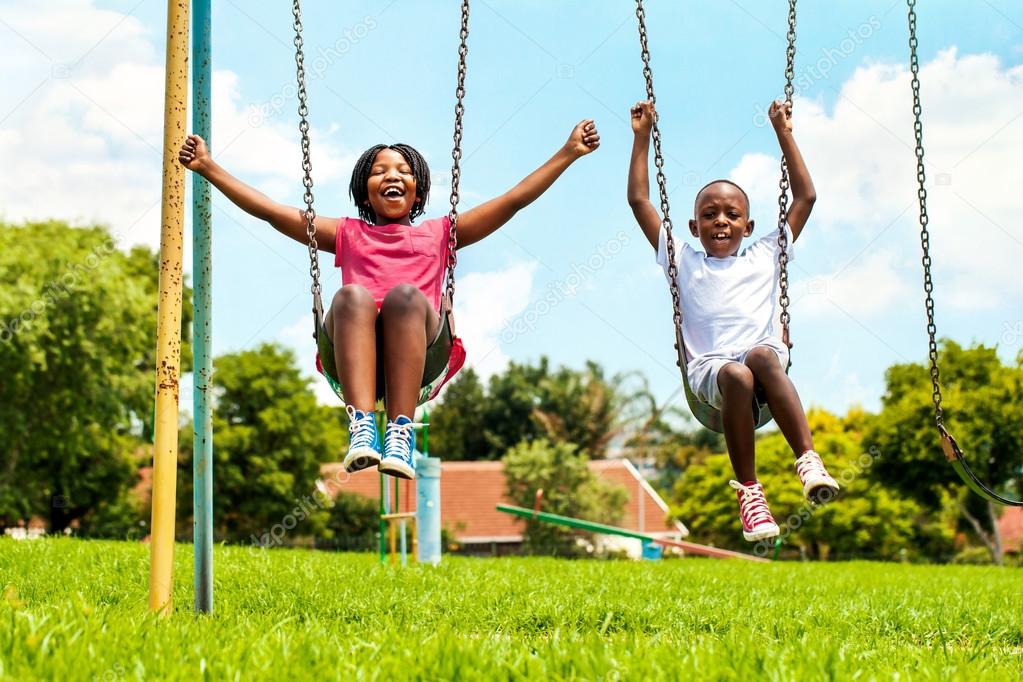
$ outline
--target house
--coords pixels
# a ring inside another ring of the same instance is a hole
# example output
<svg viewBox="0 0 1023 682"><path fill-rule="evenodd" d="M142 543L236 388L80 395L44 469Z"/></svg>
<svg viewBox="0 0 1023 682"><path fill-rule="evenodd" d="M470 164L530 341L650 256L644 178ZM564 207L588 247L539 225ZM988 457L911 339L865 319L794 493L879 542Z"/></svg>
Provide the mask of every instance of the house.
<svg viewBox="0 0 1023 682"><path fill-rule="evenodd" d="M443 461L441 473L441 524L466 551L473 553L502 554L516 551L523 541L524 521L496 510L497 503L511 504L505 493L506 487L502 461ZM630 530L668 539L681 539L690 533L682 523L667 520L669 507L628 459L591 460L588 467L600 478L621 484L629 494L619 526ZM378 500L380 493L379 473L372 469L350 474L344 472L339 463L321 466L321 473L330 494L351 493ZM401 510L415 509L415 483L402 481L399 490ZM639 541L607 537L603 545L620 546L631 554L638 554Z"/></svg>
<svg viewBox="0 0 1023 682"><path fill-rule="evenodd" d="M1005 554L1019 554L1023 549L1023 508L1019 507L1005 507L998 522L1003 547Z"/></svg>

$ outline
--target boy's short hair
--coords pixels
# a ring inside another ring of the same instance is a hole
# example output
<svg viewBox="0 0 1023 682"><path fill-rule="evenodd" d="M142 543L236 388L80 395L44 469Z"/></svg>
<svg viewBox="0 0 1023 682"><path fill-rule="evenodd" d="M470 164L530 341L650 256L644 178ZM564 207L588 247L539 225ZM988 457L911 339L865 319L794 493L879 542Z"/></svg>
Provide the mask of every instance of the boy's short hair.
<svg viewBox="0 0 1023 682"><path fill-rule="evenodd" d="M375 223L376 217L371 207L364 205L368 197L367 182L377 154L384 149L390 149L400 153L410 167L416 183L416 195L419 200L410 211L408 220L413 221L424 212L429 195L431 180L428 164L422 154L409 145L401 143L387 145L381 144L375 145L364 152L354 166L350 183L349 194L356 206L362 220L371 224Z"/></svg>
<svg viewBox="0 0 1023 682"><path fill-rule="evenodd" d="M696 213L696 204L701 193L713 184L723 183L731 185L738 189L743 195L747 204L747 218L750 218L751 207L751 203L747 193L743 188L733 181L724 178L713 180L704 185L696 194L694 200L694 217Z"/></svg>

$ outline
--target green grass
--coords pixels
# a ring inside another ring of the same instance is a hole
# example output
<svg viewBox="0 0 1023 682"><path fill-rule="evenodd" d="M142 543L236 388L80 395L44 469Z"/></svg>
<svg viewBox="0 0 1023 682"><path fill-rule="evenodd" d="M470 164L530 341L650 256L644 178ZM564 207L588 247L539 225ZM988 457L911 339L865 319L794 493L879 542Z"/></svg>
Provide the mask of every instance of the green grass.
<svg viewBox="0 0 1023 682"><path fill-rule="evenodd" d="M374 556L285 550L258 552L239 547L216 548L215 616L200 617L191 613L191 551L186 545L176 548L176 611L163 621L146 613L148 547L139 544L52 539L20 542L0 539L0 589L7 587L7 598L0 598L0 679L120 680L153 679L297 679L306 680L477 679L609 680L708 679L929 679L1023 679L1023 570L982 567L873 564L760 564L694 559L638 563L509 558L489 559L446 557L441 567L382 567Z"/></svg>

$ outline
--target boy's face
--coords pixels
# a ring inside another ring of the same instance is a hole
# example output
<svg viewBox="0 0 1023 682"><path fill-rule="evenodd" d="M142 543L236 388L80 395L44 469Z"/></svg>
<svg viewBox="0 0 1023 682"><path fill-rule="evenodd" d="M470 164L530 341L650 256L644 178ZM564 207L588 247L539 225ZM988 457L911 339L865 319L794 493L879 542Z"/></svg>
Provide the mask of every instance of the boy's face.
<svg viewBox="0 0 1023 682"><path fill-rule="evenodd" d="M721 258L736 255L743 238L752 234L754 223L749 217L749 206L745 194L737 187L728 183L718 182L705 187L697 196L695 206L695 219L689 221L690 230L694 237L698 237L706 252L709 256Z"/></svg>
<svg viewBox="0 0 1023 682"><path fill-rule="evenodd" d="M410 165L400 153L392 149L383 149L377 155L372 165L367 183L368 202L375 215L377 224L396 223L407 217L418 200L416 193L416 182Z"/></svg>

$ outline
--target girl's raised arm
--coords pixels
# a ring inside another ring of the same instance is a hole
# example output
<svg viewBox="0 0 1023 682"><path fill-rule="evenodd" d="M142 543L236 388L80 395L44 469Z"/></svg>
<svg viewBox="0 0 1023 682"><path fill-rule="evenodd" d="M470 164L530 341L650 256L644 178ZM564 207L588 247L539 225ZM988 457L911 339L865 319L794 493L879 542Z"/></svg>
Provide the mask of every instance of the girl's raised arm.
<svg viewBox="0 0 1023 682"><path fill-rule="evenodd" d="M278 203L233 176L213 160L203 139L196 135L189 135L179 151L179 162L188 169L202 175L234 204L254 217L267 222L281 233L303 244L308 243L304 210ZM318 246L321 251L334 253L337 223L339 219L317 215L314 222Z"/></svg>
<svg viewBox="0 0 1023 682"><path fill-rule="evenodd" d="M469 210L459 216L457 227L458 247L462 247L477 242L491 234L505 224L520 210L534 201L547 190L562 173L577 159L595 150L599 145L599 135L593 120L585 120L576 125L564 146L545 163L504 194Z"/></svg>

